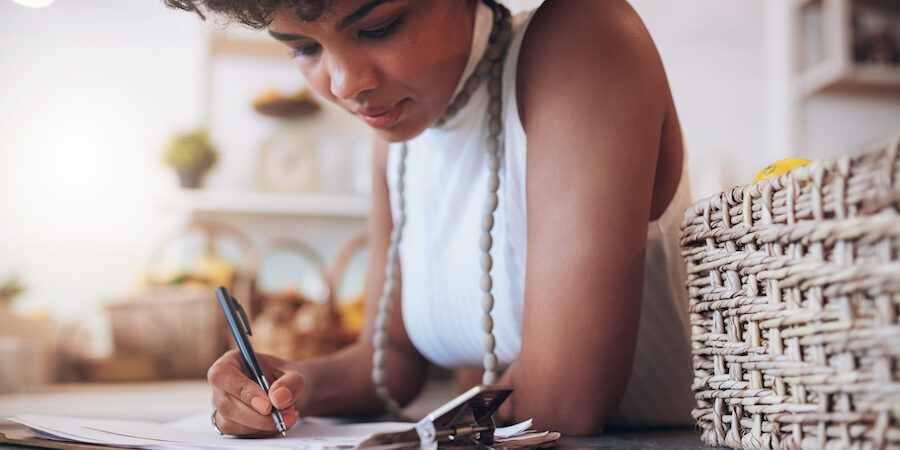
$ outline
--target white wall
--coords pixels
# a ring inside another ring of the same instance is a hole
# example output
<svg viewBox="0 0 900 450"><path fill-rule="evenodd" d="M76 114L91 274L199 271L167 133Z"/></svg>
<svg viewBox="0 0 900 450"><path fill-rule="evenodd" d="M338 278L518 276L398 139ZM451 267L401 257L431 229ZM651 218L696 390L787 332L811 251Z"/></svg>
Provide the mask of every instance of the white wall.
<svg viewBox="0 0 900 450"><path fill-rule="evenodd" d="M655 0L630 0L644 21L658 48L664 64L680 119L687 150L692 192L695 198L706 196L730 185L747 183L770 161L760 150L765 146L764 81L765 74L762 43L764 34L764 23L761 3L757 0L686 0L675 2Z"/></svg>
<svg viewBox="0 0 900 450"><path fill-rule="evenodd" d="M151 243L172 221L156 208L174 184L173 175L159 163L160 151L169 135L180 128L197 126L200 119L200 87L203 60L202 30L196 19L186 14L173 14L156 1L134 0L62 0L43 10L29 9L5 0L0 2L0 203L0 277L17 269L29 289L23 300L51 305L54 313L66 316L85 314L105 299L128 292L134 279L141 274Z"/></svg>
<svg viewBox="0 0 900 450"><path fill-rule="evenodd" d="M30 288L19 307L42 302L63 318L87 313L107 299L130 292L133 280L141 275L154 240L184 218L165 212L162 206L175 187L174 175L159 163L159 154L171 133L203 124L206 49L203 25L192 15L163 8L160 0L59 0L47 9L33 10L0 0L0 277L17 268ZM680 0L631 0L658 44L681 118L688 150L694 197L705 196L729 184L741 184L774 159L793 155L785 144L784 77L777 76L787 62L778 56L777 14L771 7L783 0ZM900 123L897 99L845 97L823 96L809 105L810 147L829 154L855 145ZM254 184L248 168L259 138L272 126L259 121L242 136L227 128L222 151L230 156L208 182L215 188L248 187ZM220 61L217 88L239 85L244 74L234 61ZM270 235L295 225L279 220L241 218L240 227L258 227ZM300 81L286 63L266 71L285 86ZM507 0L514 11L537 6L541 0ZM316 236L328 236L329 227L321 223L301 224ZM358 223L337 223L340 235L359 227ZM232 100L245 102L250 90L235 89Z"/></svg>

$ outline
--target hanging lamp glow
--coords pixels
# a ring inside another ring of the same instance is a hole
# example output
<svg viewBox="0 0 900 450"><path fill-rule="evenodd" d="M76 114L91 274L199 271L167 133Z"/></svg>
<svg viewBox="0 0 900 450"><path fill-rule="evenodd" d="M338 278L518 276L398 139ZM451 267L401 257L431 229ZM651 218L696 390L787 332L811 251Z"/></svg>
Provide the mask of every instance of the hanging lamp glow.
<svg viewBox="0 0 900 450"><path fill-rule="evenodd" d="M26 7L35 8L43 8L48 6L54 2L54 0L12 0L13 2L21 5Z"/></svg>

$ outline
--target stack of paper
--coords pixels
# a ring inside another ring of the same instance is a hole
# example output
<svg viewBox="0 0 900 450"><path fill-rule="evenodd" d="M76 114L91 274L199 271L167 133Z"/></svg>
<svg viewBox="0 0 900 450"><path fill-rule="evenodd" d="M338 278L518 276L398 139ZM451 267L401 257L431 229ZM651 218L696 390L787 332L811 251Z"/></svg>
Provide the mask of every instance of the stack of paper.
<svg viewBox="0 0 900 450"><path fill-rule="evenodd" d="M378 433L388 433L410 430L415 424L398 422L350 423L329 419L305 419L288 431L287 437L277 437L262 439L241 439L216 435L210 424L209 414L202 414L174 422L163 424L141 421L115 420L103 420L40 415L23 415L9 419L27 426L41 438L114 446L152 449L175 448L189 448L206 449L213 448L296 449L344 449L353 448L368 436ZM496 429L494 437L504 440L527 439L547 434L528 432L532 422L528 420L517 425Z"/></svg>

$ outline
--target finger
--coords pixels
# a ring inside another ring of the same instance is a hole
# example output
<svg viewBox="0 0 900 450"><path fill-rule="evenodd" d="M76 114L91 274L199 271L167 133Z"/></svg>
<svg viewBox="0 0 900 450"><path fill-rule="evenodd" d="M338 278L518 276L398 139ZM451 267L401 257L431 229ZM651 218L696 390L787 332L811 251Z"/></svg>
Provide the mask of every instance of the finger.
<svg viewBox="0 0 900 450"><path fill-rule="evenodd" d="M236 361L230 351L214 363L207 372L207 377L214 389L219 389L238 399L245 404L251 406L260 414L268 414L271 410L271 404L265 391L254 381L247 377L239 364L243 364L240 360Z"/></svg>
<svg viewBox="0 0 900 450"><path fill-rule="evenodd" d="M221 410L216 410L213 416L213 419L220 432L226 435L246 437L261 437L273 435L275 434L275 430L261 430L246 426L234 421L230 420L223 414Z"/></svg>
<svg viewBox="0 0 900 450"><path fill-rule="evenodd" d="M222 391L214 392L213 399L213 405L217 410L219 416L230 423L229 426L238 425L242 435L248 433L248 431L256 432L263 431L275 431L276 427L273 418L268 414L264 415L242 402L238 399Z"/></svg>
<svg viewBox="0 0 900 450"><path fill-rule="evenodd" d="M307 389L307 381L297 372L291 371L285 373L271 384L269 391L269 398L271 402L276 408L283 409L291 407Z"/></svg>

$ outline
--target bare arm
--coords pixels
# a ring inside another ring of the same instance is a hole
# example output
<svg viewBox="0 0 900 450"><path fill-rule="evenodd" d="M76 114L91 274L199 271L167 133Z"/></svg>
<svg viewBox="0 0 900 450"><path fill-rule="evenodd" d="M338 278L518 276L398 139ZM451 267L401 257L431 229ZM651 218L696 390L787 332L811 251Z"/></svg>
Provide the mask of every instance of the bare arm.
<svg viewBox="0 0 900 450"><path fill-rule="evenodd" d="M213 388L213 405L217 408L216 423L225 434L252 436L270 434L275 430L272 420L267 415L272 405L283 411L288 427L301 416L316 415L366 414L383 411L383 406L375 394L374 385L371 379L373 347L374 319L384 282L386 255L392 223L385 172L388 144L379 141L374 154L372 208L369 220L369 261L366 286L366 323L363 334L358 342L333 355L299 362L286 361L267 355L260 355L260 361L273 383L268 398L259 386L246 376L239 354L231 351L218 360L209 370L208 377ZM399 285L391 315L385 364L388 387L392 395L402 405L412 400L424 384L428 363L415 349L408 337L402 322Z"/></svg>
<svg viewBox="0 0 900 450"><path fill-rule="evenodd" d="M377 141L373 161L373 177L372 208L369 218L369 257L366 285L366 321L362 337L357 343L334 355L299 363L300 370L310 385L309 396L300 398L296 408L304 415L356 414L378 412L384 408L381 402L376 396L374 385L371 379L373 347L372 340L375 329L374 323L385 279L385 264L392 226L392 221L386 177L388 143ZM387 384L392 395L401 405L409 402L418 394L424 383L427 372L427 362L417 351L407 336L402 320L400 287L398 283L391 313L385 364Z"/></svg>
<svg viewBox="0 0 900 450"><path fill-rule="evenodd" d="M664 72L652 41L634 11L624 1L548 0L537 12L527 32L520 58L517 89L522 119L528 135L527 174L528 248L523 319L523 338L520 357L500 381L513 384L516 391L501 413L507 421L534 417L538 427L574 434L597 434L612 416L625 390L630 373L639 320L644 257L662 131L670 100Z"/></svg>

